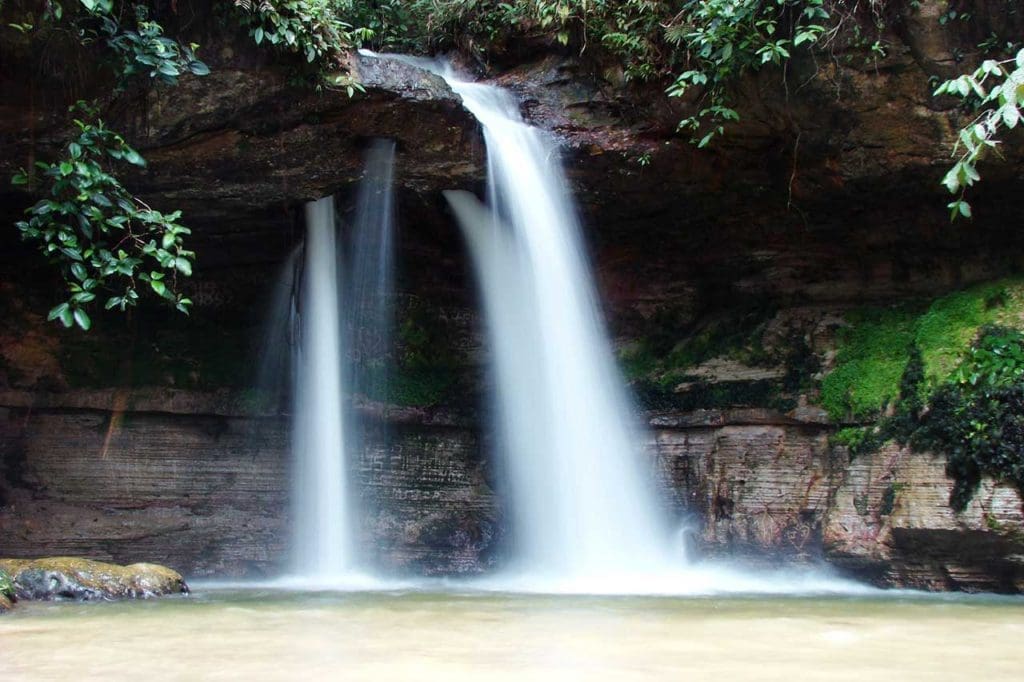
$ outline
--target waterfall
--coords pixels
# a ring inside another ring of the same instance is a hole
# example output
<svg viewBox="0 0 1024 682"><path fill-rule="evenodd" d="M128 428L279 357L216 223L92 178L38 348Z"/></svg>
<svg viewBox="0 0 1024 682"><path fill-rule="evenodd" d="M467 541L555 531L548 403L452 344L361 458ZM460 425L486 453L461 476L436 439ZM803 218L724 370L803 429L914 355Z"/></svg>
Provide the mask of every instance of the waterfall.
<svg viewBox="0 0 1024 682"><path fill-rule="evenodd" d="M307 232L299 308L300 323L296 357L293 419L293 452L296 470L294 496L295 531L294 573L310 580L334 581L352 567L354 550L347 496L342 374L342 344L339 314L339 281L335 213L332 197L326 197L306 205Z"/></svg>
<svg viewBox="0 0 1024 682"><path fill-rule="evenodd" d="M386 400L391 343L394 233L393 180L395 146L392 140L377 140L368 150L365 175L359 186L355 216L350 235L350 263L344 269L332 196L308 203L305 212L307 229L297 306L292 298L291 312L297 319L297 341L294 345L293 452L295 471L293 576L306 584L353 585L364 558L354 539L359 509L353 498L349 474L364 445L366 427L344 398L349 392ZM295 268L290 258L276 298L284 298L293 287ZM281 344L264 344L269 351ZM273 367L281 363L264 360ZM278 302L276 308L290 308Z"/></svg>
<svg viewBox="0 0 1024 682"><path fill-rule="evenodd" d="M395 145L393 140L378 139L371 144L366 157L366 172L359 188L351 234L352 252L347 303L343 315L350 337L352 363L350 375L352 394L386 403L389 397L389 367L391 360L393 317L394 257L394 236L395 228L393 192Z"/></svg>
<svg viewBox="0 0 1024 682"><path fill-rule="evenodd" d="M622 583L662 571L669 565L669 533L639 448L640 434L631 427L631 405L616 367L599 311L575 213L553 142L521 120L515 100L506 92L488 85L462 82L440 72L482 125L488 154L489 210L464 191L446 194L467 237L481 284L497 386L497 425L511 508L516 564L529 580L564 582L569 585Z"/></svg>

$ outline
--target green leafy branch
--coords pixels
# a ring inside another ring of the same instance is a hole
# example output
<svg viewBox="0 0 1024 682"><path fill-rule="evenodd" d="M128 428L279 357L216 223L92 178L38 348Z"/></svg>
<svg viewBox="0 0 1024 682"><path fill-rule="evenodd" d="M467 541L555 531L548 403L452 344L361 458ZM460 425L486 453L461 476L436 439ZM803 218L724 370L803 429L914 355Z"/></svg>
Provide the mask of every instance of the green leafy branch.
<svg viewBox="0 0 1024 682"><path fill-rule="evenodd" d="M794 49L813 45L825 34L825 23L830 16L822 0L686 0L674 23L666 29L666 38L670 43L687 51L692 66L677 76L666 92L673 97L684 96L694 87L702 87L704 104L696 114L685 119L679 125L680 130L690 130L698 147L705 147L714 137L723 134L725 123L739 119L739 113L731 106L728 89L733 81L745 73L758 70L768 65L780 65L790 58Z"/></svg>
<svg viewBox="0 0 1024 682"><path fill-rule="evenodd" d="M92 325L87 309L101 296L105 297L104 308L123 310L138 303L140 288L148 289L186 314L192 302L178 291L178 275L191 276L194 253L184 248L183 237L191 231L179 223L180 211L165 214L153 209L126 190L110 171L117 162L142 167L146 160L119 135L107 128L93 109L81 102L71 109L83 113L74 122L79 134L66 146L63 158L52 163L36 162L37 175L24 170L14 176L11 183L25 186L35 180L40 189L48 188L48 196L27 209L28 219L16 223L24 240L37 243L40 251L59 267L66 285L67 299L50 310L48 320L59 320L66 328L75 324L87 331Z"/></svg>
<svg viewBox="0 0 1024 682"><path fill-rule="evenodd" d="M349 97L365 90L356 78L344 72L345 51L374 36L374 30L367 28L355 29L340 17L352 12L355 4L346 0L231 0L235 17L257 45L263 45L282 53L298 56L306 66L301 75L314 82L317 88L326 86L345 90Z"/></svg>
<svg viewBox="0 0 1024 682"><path fill-rule="evenodd" d="M96 109L78 101L70 110L81 114L73 121L78 134L65 146L62 157L52 162L37 162L33 168L19 171L12 179L14 185L30 185L45 196L27 210L27 219L16 223L24 241L36 242L41 252L60 269L66 288L66 299L51 309L47 319L88 330L93 323L88 312L100 298L106 309L121 309L136 305L141 291L151 291L186 315L192 302L178 291L178 275L191 276L194 254L184 248L183 237L191 231L179 223L181 212L160 213L126 190L114 173L116 165L143 167L146 160L118 134L105 126ZM182 74L207 75L210 68L196 57L196 44L185 45L165 36L159 23L150 20L147 6L116 3L112 0L75 0L67 12L59 2L47 2L38 25L22 22L20 32L48 29L56 36L70 36L84 46L103 46L101 58L112 67L120 90L132 84L174 85ZM125 25L119 18L127 13L134 17L134 26Z"/></svg>
<svg viewBox="0 0 1024 682"><path fill-rule="evenodd" d="M112 67L120 88L124 88L141 76L146 83L153 82L166 85L174 85L181 74L207 75L209 67L196 56L197 44L186 45L164 35L163 26L149 18L150 10L146 5L133 3L117 3L113 0L72 0L67 10L57 0L50 0L44 4L41 14L36 18L30 11L17 22L7 22L9 27L26 34L40 32L65 39L69 36L84 46L102 46L101 59Z"/></svg>
<svg viewBox="0 0 1024 682"><path fill-rule="evenodd" d="M966 190L980 180L977 164L989 150L996 150L1000 142L999 135L1007 129L1013 130L1021 121L1024 102L1024 49L1020 49L1014 58L999 61L987 59L975 71L944 82L935 90L934 95L950 95L974 104L981 112L960 130L952 154L960 157L942 178L942 184L957 198L949 204L952 219L972 216L971 206L965 199Z"/></svg>
<svg viewBox="0 0 1024 682"><path fill-rule="evenodd" d="M185 45L163 35L163 28L159 23L149 20L149 9L142 5L134 5L132 9L135 19L135 30L123 26L113 14L113 0L80 0L92 21L83 21L80 30L81 41L86 45L96 42L103 42L110 51L116 62L114 70L122 87L137 76L146 76L154 82L165 85L174 85L181 74L189 72L198 76L208 75L210 68L196 57L195 51L198 46L194 44Z"/></svg>

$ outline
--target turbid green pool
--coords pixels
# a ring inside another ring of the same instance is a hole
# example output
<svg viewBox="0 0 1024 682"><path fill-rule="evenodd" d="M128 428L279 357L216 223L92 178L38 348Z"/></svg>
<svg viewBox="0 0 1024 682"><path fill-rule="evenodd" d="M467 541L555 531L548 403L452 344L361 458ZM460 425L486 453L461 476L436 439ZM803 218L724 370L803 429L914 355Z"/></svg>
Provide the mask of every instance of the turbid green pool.
<svg viewBox="0 0 1024 682"><path fill-rule="evenodd" d="M270 589L201 589L189 597L126 603L25 604L0 619L0 680L361 680L719 680L1021 680L1024 661L1024 602L1018 599L891 595L830 597L595 597L443 592L286 592Z"/></svg>

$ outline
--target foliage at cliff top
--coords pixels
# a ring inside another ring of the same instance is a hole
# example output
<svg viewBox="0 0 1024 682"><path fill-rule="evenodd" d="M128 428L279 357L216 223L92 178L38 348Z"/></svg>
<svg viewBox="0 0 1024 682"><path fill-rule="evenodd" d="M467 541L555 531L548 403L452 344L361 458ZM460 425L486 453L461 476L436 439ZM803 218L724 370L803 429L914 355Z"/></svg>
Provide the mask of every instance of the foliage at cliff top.
<svg viewBox="0 0 1024 682"><path fill-rule="evenodd" d="M926 392L950 380L970 350L982 326L996 324L1011 328L1024 328L1024 277L976 286L942 297L928 304L908 305L892 308L864 308L850 312L845 318L850 325L839 330L839 346L834 369L822 380L820 402L834 420L875 418L900 395L900 382L915 347L922 357L924 388Z"/></svg>
<svg viewBox="0 0 1024 682"><path fill-rule="evenodd" d="M428 52L456 48L482 59L511 47L514 42L547 37L572 50L612 59L625 81L650 81L671 83L666 92L671 96L697 95L695 113L679 124L702 146L724 131L724 124L740 117L730 103L729 89L735 78L769 65L780 66L797 50L805 49L826 36L830 6L851 14L860 4L854 0L685 0L681 3L652 0L416 0L409 2L386 0L382 2L337 2L355 24L364 27L359 37L378 49Z"/></svg>

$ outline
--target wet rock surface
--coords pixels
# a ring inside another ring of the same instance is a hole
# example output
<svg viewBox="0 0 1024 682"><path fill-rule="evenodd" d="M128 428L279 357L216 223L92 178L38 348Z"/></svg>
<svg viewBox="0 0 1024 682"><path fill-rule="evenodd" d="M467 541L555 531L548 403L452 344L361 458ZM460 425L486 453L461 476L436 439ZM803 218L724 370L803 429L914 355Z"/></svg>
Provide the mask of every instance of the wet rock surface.
<svg viewBox="0 0 1024 682"><path fill-rule="evenodd" d="M871 455L862 456L845 466L838 481L822 536L829 556L836 564L867 575L875 574L882 583L925 589L965 589L975 591L1024 592L1024 510L1021 495L1013 485L986 478L963 512L954 512L949 505L952 482L945 474L945 458L927 453L916 453L891 445Z"/></svg>
<svg viewBox="0 0 1024 682"><path fill-rule="evenodd" d="M924 589L1015 592L1024 590L1024 516L1020 494L1013 487L986 479L966 511L956 514L947 505L953 481L944 475L944 458L889 447L851 462L844 448L829 445L833 426L783 417L765 410L731 410L704 419L662 416L647 446L669 504L687 530L695 558L729 558L751 566L824 561L874 584ZM6 466L0 479L0 534L5 554L78 553L124 561L137 557L176 565L192 576L268 577L281 573L287 565L289 496L286 421L220 418L200 428L195 416L132 415L102 455L104 417L70 413L28 415L12 412L0 453ZM355 471L365 513L359 533L371 563L398 574L452 575L484 572L500 564L507 537L502 502L476 432L465 427L417 425L405 422L387 439L373 432ZM45 572L32 575L33 590L48 592ZM12 422L26 429L12 432Z"/></svg>
<svg viewBox="0 0 1024 682"><path fill-rule="evenodd" d="M47 601L64 599L86 601L148 598L173 594L187 594L190 590L181 575L170 569L156 564L140 563L123 566L86 559L69 557L54 557L33 560L0 559L0 568L10 575L17 599Z"/></svg>

